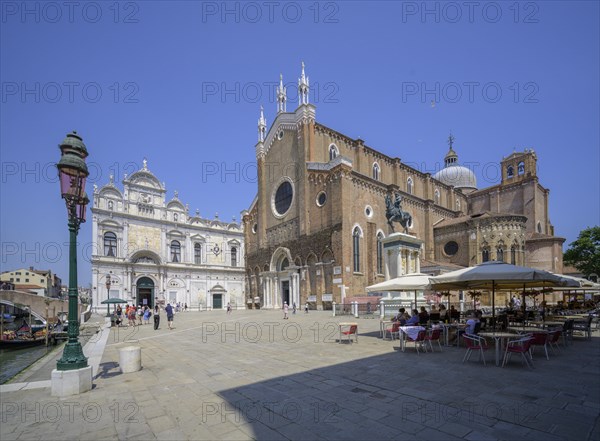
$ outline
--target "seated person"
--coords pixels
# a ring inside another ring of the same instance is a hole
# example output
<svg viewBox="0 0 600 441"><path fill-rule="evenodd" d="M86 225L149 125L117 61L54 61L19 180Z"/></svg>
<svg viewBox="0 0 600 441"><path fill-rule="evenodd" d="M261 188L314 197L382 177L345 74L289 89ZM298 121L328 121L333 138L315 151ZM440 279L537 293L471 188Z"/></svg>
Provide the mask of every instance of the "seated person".
<svg viewBox="0 0 600 441"><path fill-rule="evenodd" d="M405 308L400 308L398 314L394 317L392 319L393 322L399 322L402 326L406 325L407 319L408 321L408 316L406 312L405 313Z"/></svg>
<svg viewBox="0 0 600 441"><path fill-rule="evenodd" d="M476 317L476 313L472 313L466 323L467 326L463 329L457 329L457 332L455 338L460 338L462 334L472 335L476 335L478 330L476 328L478 323L479 324L480 323L479 319Z"/></svg>
<svg viewBox="0 0 600 441"><path fill-rule="evenodd" d="M429 315L429 319L433 322L437 322L440 321L440 312L437 310L435 305L432 305Z"/></svg>
<svg viewBox="0 0 600 441"><path fill-rule="evenodd" d="M427 325L428 322L430 317L428 313L425 308L426 307L420 307L421 310L418 315L419 315L419 324L423 325Z"/></svg>
<svg viewBox="0 0 600 441"><path fill-rule="evenodd" d="M441 304L439 310L439 320L441 321L445 321L450 319L448 312L444 304Z"/></svg>
<svg viewBox="0 0 600 441"><path fill-rule="evenodd" d="M413 315L410 317L406 323L407 326L414 326L419 324L419 320L420 320L418 312L416 309L413 309L412 312Z"/></svg>
<svg viewBox="0 0 600 441"><path fill-rule="evenodd" d="M470 335L475 335L476 333L476 329L477 323L480 323L480 321L478 317L477 318L477 313L473 313L467 321L466 323L467 327L465 328L464 332Z"/></svg>
<svg viewBox="0 0 600 441"><path fill-rule="evenodd" d="M452 305L449 312L450 318L450 319L455 320L459 320L460 318L460 313L459 311L455 309L454 305Z"/></svg>

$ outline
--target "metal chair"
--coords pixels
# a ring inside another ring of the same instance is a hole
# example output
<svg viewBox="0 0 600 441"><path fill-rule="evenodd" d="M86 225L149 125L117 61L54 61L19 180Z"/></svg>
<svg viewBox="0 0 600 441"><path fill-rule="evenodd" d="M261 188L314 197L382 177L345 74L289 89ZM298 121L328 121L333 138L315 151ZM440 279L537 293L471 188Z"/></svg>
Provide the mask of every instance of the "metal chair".
<svg viewBox="0 0 600 441"><path fill-rule="evenodd" d="M510 358L513 353L517 353L521 355L526 364L528 368L533 369L533 361L531 355L529 351L533 338L532 336L528 336L515 340L509 341L506 346L505 353L503 360L502 367L504 367Z"/></svg>
<svg viewBox="0 0 600 441"><path fill-rule="evenodd" d="M407 342L414 342L415 344L415 348L418 354L419 354L419 345L426 352L425 340L426 336L426 332L425 330L421 330L420 332L419 330L417 337L414 339L407 335Z"/></svg>
<svg viewBox="0 0 600 441"><path fill-rule="evenodd" d="M348 341L351 342L351 336L354 335L355 342L357 342L357 330L358 326L356 325L350 325L349 329L347 331L343 331L341 332L341 336L346 336ZM340 344L341 342L341 337L340 339Z"/></svg>
<svg viewBox="0 0 600 441"><path fill-rule="evenodd" d="M463 358L463 363L467 360L469 360L471 355L473 351L479 352L479 359L483 361L485 367L486 363L484 352L489 349L489 347L485 338L474 335L468 334L463 334L463 338L467 349L464 357Z"/></svg>
<svg viewBox="0 0 600 441"><path fill-rule="evenodd" d="M384 334L384 339L389 332L390 335L392 340L394 340L394 336L398 336L399 338L400 326L400 322L395 322L397 323L393 323L391 328L386 328Z"/></svg>
<svg viewBox="0 0 600 441"><path fill-rule="evenodd" d="M562 331L558 329L549 332L549 337L548 344L554 353L554 348L558 349L559 347L558 342L560 339Z"/></svg>
<svg viewBox="0 0 600 441"><path fill-rule="evenodd" d="M572 330L582 332L587 339L591 339L591 335L592 331L591 329L591 325L593 318L594 317L590 315L585 323L581 322L575 323L574 321Z"/></svg>
<svg viewBox="0 0 600 441"><path fill-rule="evenodd" d="M435 341L437 342L441 353L442 349L440 341L441 333L441 329L437 328L432 330L431 330L430 334L426 335L425 340L426 344L428 343L430 347L432 352L434 352L433 349L432 342Z"/></svg>
<svg viewBox="0 0 600 441"><path fill-rule="evenodd" d="M535 346L543 346L547 360L549 360L548 349L549 339L553 338L550 333L546 333L534 332L532 335L532 339L530 343L530 356L532 360Z"/></svg>

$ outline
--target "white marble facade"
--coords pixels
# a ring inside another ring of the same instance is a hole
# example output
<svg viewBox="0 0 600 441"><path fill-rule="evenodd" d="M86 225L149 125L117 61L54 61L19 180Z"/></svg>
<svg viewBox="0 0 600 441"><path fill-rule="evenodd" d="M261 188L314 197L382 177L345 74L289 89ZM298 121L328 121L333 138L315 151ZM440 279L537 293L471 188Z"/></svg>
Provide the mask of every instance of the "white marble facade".
<svg viewBox="0 0 600 441"><path fill-rule="evenodd" d="M202 218L197 210L195 215L189 215L188 206L183 203L175 191L173 198L167 201L165 184L160 182L148 168L145 159L142 168L123 180L123 192L116 186L111 175L110 182L101 188L94 187L92 213L93 218L92 295L94 308L102 312L106 307L99 303L108 297L106 282L110 274L110 297L118 297L135 304L176 303L187 304L190 309L225 309L229 302L233 308L243 308L245 286L244 237L241 223Z"/></svg>

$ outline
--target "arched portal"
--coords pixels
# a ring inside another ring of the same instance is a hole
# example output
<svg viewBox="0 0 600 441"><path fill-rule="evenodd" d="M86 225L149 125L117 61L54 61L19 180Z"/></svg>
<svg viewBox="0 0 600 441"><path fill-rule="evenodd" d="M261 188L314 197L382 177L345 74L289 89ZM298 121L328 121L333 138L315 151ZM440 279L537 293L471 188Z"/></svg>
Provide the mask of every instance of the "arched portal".
<svg viewBox="0 0 600 441"><path fill-rule="evenodd" d="M137 288L136 305L148 306L149 308L153 308L154 304L155 286L153 280L147 277L142 277L137 281L136 286Z"/></svg>

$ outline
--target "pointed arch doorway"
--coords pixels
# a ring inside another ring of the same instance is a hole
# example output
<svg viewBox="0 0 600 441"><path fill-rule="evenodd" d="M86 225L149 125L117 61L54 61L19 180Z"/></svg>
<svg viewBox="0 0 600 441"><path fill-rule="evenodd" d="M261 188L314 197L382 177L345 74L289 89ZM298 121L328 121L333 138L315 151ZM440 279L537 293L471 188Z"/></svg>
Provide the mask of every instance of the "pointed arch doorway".
<svg viewBox="0 0 600 441"><path fill-rule="evenodd" d="M154 294L155 286L153 280L147 277L141 277L136 284L136 290L137 294L136 299L136 305L148 306L149 308L153 308L154 304Z"/></svg>

